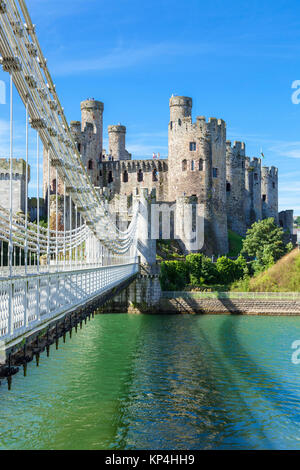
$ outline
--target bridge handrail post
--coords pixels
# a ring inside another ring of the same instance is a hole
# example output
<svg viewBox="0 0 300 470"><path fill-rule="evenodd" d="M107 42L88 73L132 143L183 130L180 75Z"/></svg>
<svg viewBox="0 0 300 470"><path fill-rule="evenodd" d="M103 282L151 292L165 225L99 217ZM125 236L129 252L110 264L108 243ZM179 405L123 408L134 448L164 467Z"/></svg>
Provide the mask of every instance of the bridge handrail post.
<svg viewBox="0 0 300 470"><path fill-rule="evenodd" d="M14 304L13 306L14 300L14 282L11 278L11 280L9 280L9 290L8 309L8 332L9 336L12 336L14 332Z"/></svg>
<svg viewBox="0 0 300 470"><path fill-rule="evenodd" d="M40 278L38 275L36 282L36 320L38 321L40 318Z"/></svg>
<svg viewBox="0 0 300 470"><path fill-rule="evenodd" d="M28 300L29 282L27 278L24 282L24 328L27 328L28 326Z"/></svg>
<svg viewBox="0 0 300 470"><path fill-rule="evenodd" d="M48 274L47 279L48 277L47 288L47 312L50 313L50 309L51 305L50 302L51 288L50 284L51 280L51 278ZM40 310L39 313L40 315Z"/></svg>

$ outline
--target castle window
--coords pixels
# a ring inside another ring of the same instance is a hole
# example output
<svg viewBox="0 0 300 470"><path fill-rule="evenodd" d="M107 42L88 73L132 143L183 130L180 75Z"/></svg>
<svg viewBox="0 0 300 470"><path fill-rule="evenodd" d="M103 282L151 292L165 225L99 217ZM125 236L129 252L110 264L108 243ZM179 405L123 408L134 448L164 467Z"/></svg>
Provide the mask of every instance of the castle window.
<svg viewBox="0 0 300 470"><path fill-rule="evenodd" d="M123 182L126 183L128 182L128 172L125 170L123 174Z"/></svg>
<svg viewBox="0 0 300 470"><path fill-rule="evenodd" d="M213 168L213 178L217 178L218 176L218 168Z"/></svg>
<svg viewBox="0 0 300 470"><path fill-rule="evenodd" d="M199 162L199 171L203 171L203 159L200 159Z"/></svg>
<svg viewBox="0 0 300 470"><path fill-rule="evenodd" d="M189 147L190 151L196 151L196 142L190 142Z"/></svg>
<svg viewBox="0 0 300 470"><path fill-rule="evenodd" d="M265 203L266 199L266 197L265 193L262 197L262 198Z"/></svg>
<svg viewBox="0 0 300 470"><path fill-rule="evenodd" d="M157 171L155 168L152 173L152 181L156 182L157 181L158 181L157 175Z"/></svg>
<svg viewBox="0 0 300 470"><path fill-rule="evenodd" d="M52 182L52 188L53 192L56 192L56 187L57 185L56 180L55 178Z"/></svg>
<svg viewBox="0 0 300 470"><path fill-rule="evenodd" d="M183 160L182 163L182 171L186 171L187 169L187 160Z"/></svg>
<svg viewBox="0 0 300 470"><path fill-rule="evenodd" d="M88 162L88 168L89 170L93 170L93 162L94 161L90 160Z"/></svg>
<svg viewBox="0 0 300 470"><path fill-rule="evenodd" d="M258 179L258 175L256 172L254 175L254 180L257 181Z"/></svg>
<svg viewBox="0 0 300 470"><path fill-rule="evenodd" d="M228 182L227 181L226 187L226 191L229 192L231 191L231 184Z"/></svg>
<svg viewBox="0 0 300 470"><path fill-rule="evenodd" d="M195 169L195 163L193 159L191 162L191 171L194 171Z"/></svg>
<svg viewBox="0 0 300 470"><path fill-rule="evenodd" d="M112 171L109 171L108 176L108 184L109 184L113 182L113 176Z"/></svg>
<svg viewBox="0 0 300 470"><path fill-rule="evenodd" d="M273 182L272 185L273 189L275 189L275 182Z"/></svg>
<svg viewBox="0 0 300 470"><path fill-rule="evenodd" d="M137 180L138 182L142 182L143 180L143 173L141 169L140 168L137 174Z"/></svg>
<svg viewBox="0 0 300 470"><path fill-rule="evenodd" d="M102 177L102 170L100 170L99 175L100 173L100 177Z"/></svg>
<svg viewBox="0 0 300 470"><path fill-rule="evenodd" d="M81 152L81 144L79 143L78 142L77 147L79 152Z"/></svg>

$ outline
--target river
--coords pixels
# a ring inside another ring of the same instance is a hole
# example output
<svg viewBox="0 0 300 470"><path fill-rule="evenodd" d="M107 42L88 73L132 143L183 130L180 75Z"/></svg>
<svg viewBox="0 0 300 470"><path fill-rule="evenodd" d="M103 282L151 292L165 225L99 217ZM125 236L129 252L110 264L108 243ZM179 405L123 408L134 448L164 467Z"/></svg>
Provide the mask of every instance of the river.
<svg viewBox="0 0 300 470"><path fill-rule="evenodd" d="M52 346L50 358L42 353L39 369L31 362L26 379L21 372L13 378L12 391L8 391L5 382L0 388L1 412L0 449L271 449L300 449L300 366L292 363L292 342L300 338L300 317L196 316L109 315L97 316L70 338L56 350Z"/></svg>

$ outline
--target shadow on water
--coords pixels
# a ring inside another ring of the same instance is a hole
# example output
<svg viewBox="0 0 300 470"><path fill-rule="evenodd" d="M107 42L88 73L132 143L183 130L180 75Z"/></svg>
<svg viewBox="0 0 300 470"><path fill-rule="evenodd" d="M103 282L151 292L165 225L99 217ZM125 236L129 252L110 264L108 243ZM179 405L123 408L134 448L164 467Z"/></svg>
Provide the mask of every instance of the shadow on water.
<svg viewBox="0 0 300 470"><path fill-rule="evenodd" d="M237 390L229 369L215 350L202 328L194 330L195 317L182 317L176 316L143 317L142 333L136 351L127 392L128 400L122 401L118 419L119 433L114 448L146 448L167 449L171 447L175 449L203 449L226 448L228 435L235 432L232 428L235 424L232 415L228 411L227 400L230 395L236 394L236 415L244 416L247 421L255 421L255 418ZM215 362L225 375L222 387L216 381L214 366ZM247 437L234 436L234 445L241 448L247 448ZM267 448L273 447L259 428L257 432Z"/></svg>
<svg viewBox="0 0 300 470"><path fill-rule="evenodd" d="M247 371L247 375L244 376L245 380L254 384L258 387L260 395L273 404L276 408L281 409L284 405L279 400L279 396L281 400L284 398L290 402L296 403L300 406L299 396L288 389L280 382L276 376L270 374L256 363L249 355L238 339L237 332L237 327L242 317L238 314L234 321L232 321L232 316L226 318L219 331L219 339L222 346L224 355L229 359L234 366L237 366L234 359L237 355L239 358L240 368ZM296 420L300 423L300 416L293 415L293 419L288 416L285 417L294 423ZM276 390L277 394L272 394L266 384L272 385L272 389ZM226 338L230 338L230 346L226 339ZM234 347L235 355L231 354Z"/></svg>
<svg viewBox="0 0 300 470"><path fill-rule="evenodd" d="M199 335L204 343L206 350L210 351L210 353L216 356L215 358L223 372L224 382L227 383L223 385L224 399L224 410L228 409L228 405L227 400L232 398L234 396L236 397L235 402L236 403L235 410L236 422L241 421L255 422L257 421L254 415L245 401L242 395L239 391L235 382L232 376L231 370L222 359L223 355L218 354L205 334L201 328ZM256 430L257 435L259 435L266 448L271 449L273 446L261 428L259 426ZM245 438L247 441L247 436L243 439L241 435L237 439L244 443L240 445L236 444L238 448L249 448L250 443L245 442ZM232 416L226 419L224 424L231 426L234 420ZM217 443L217 448L222 448L221 443ZM226 358L230 357L231 353L227 355L225 354ZM220 332L219 336L221 336Z"/></svg>

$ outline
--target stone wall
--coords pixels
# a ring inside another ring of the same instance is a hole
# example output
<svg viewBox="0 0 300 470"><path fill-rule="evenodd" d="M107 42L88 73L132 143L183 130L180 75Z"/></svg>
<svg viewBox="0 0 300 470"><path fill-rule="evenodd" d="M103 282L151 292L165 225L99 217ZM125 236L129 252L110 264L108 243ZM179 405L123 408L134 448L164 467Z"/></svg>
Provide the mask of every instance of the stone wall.
<svg viewBox="0 0 300 470"><path fill-rule="evenodd" d="M262 217L265 218L273 217L276 223L279 223L278 212L278 172L277 168L273 167L262 167Z"/></svg>
<svg viewBox="0 0 300 470"><path fill-rule="evenodd" d="M109 145L109 156L114 160L130 160L131 156L126 149L126 127L121 125L112 125L108 127Z"/></svg>
<svg viewBox="0 0 300 470"><path fill-rule="evenodd" d="M157 307L157 312L164 314L186 313L193 314L218 314L271 315L300 315L300 302L291 300L244 300L222 299L203 299L187 298L177 297L179 298L167 299L161 299Z"/></svg>
<svg viewBox="0 0 300 470"><path fill-rule="evenodd" d="M227 207L228 227L243 237L247 229L245 213L245 144L242 142L234 142L233 147L230 141L226 141L226 185Z"/></svg>
<svg viewBox="0 0 300 470"><path fill-rule="evenodd" d="M207 122L203 116L197 117L194 124L191 117L192 103L191 97L172 97L170 101L170 117L168 143L169 144L168 163L169 168L168 175L168 197L169 201L174 201L179 197L196 197L198 204L204 204L205 224L205 238L206 244L204 248L205 252L226 253L228 249L226 200L226 127L224 120L212 118Z"/></svg>
<svg viewBox="0 0 300 470"><path fill-rule="evenodd" d="M157 274L140 274L135 281L132 282L130 286L105 304L101 309L101 313L143 313L156 311L159 310L159 303L161 296L161 291L159 277Z"/></svg>
<svg viewBox="0 0 300 470"><path fill-rule="evenodd" d="M21 212L25 212L26 178L26 162L22 159L15 159L14 157L12 164L12 208L14 213ZM0 205L6 209L9 209L10 205L10 161L6 159L0 159ZM30 166L28 166L28 183L30 180Z"/></svg>
<svg viewBox="0 0 300 470"><path fill-rule="evenodd" d="M262 213L261 190L261 160L257 158L252 158L246 157L245 160L245 212L246 226L249 227L255 222L262 219Z"/></svg>
<svg viewBox="0 0 300 470"><path fill-rule="evenodd" d="M294 219L294 215L293 217L294 211L292 210L284 210L286 211L281 211L278 216L279 218L279 225L286 231L290 234L292 235L293 233Z"/></svg>
<svg viewBox="0 0 300 470"><path fill-rule="evenodd" d="M246 300L230 299L202 299L182 297L166 298L162 298L161 293L158 276L139 276L127 289L104 305L101 310L102 313L138 313L161 314L224 314L257 315L300 315L300 301L294 300L260 300L250 299Z"/></svg>
<svg viewBox="0 0 300 470"><path fill-rule="evenodd" d="M107 198L110 202L116 203L119 196L127 196L130 205L134 196L144 188L148 188L149 193L155 190L158 201L173 204L181 198L193 198L194 203L204 206L204 245L203 250L207 255L228 253L228 227L243 236L254 222L267 217L274 217L278 223L278 173L276 168L261 168L261 159L245 157L245 144L237 141L232 145L226 138L226 124L222 119L210 118L207 122L204 116L198 116L194 123L192 119L192 97L172 96L170 100L170 119L168 131L168 159L131 160L131 156L126 149L126 127L119 124L108 127L109 141L109 152L103 151L103 102L90 99L81 103L81 121L72 121L70 125L73 136L87 171L93 183ZM56 181L56 172L51 168L50 183L51 194L54 194L57 184L59 194L63 194L63 184L60 180ZM44 156L44 194L46 197L48 182L48 169L47 152Z"/></svg>
<svg viewBox="0 0 300 470"><path fill-rule="evenodd" d="M147 187L151 191L155 188L158 201L159 200L166 201L168 194L168 160L131 160L126 161L114 161L102 162L100 165L100 187L107 189L107 193L110 198L113 198L115 194L131 196L137 188Z"/></svg>

